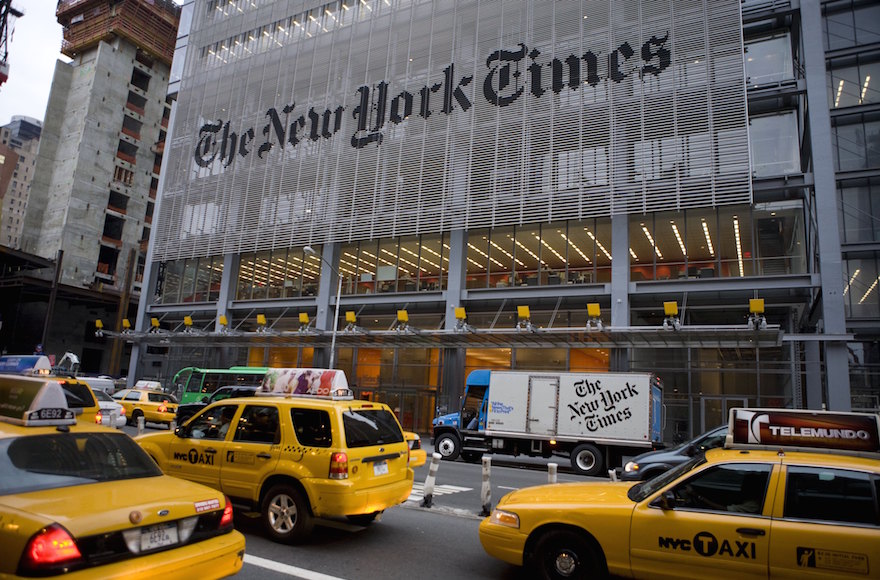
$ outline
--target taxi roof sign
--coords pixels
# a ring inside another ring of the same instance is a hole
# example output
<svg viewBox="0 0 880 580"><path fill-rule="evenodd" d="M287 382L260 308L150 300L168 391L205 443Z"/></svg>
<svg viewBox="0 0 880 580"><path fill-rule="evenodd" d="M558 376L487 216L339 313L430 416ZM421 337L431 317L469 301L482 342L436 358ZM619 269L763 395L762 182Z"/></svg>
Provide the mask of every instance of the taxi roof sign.
<svg viewBox="0 0 880 580"><path fill-rule="evenodd" d="M727 446L746 446L804 448L843 452L880 453L880 415L875 414L783 409L749 409L735 408L730 410L727 442Z"/></svg>
<svg viewBox="0 0 880 580"><path fill-rule="evenodd" d="M352 392L349 388L345 374L342 370L332 369L297 368L269 368L264 377L257 395L292 396L307 396L328 397L336 399L349 399L353 398Z"/></svg>
<svg viewBox="0 0 880 580"><path fill-rule="evenodd" d="M45 380L33 377L0 376L0 421L24 426L71 425L76 423L74 412L70 410L61 384L54 380Z"/></svg>
<svg viewBox="0 0 880 580"><path fill-rule="evenodd" d="M52 366L48 357L44 355L5 355L0 357L0 373L7 373L23 375L49 375L52 371Z"/></svg>

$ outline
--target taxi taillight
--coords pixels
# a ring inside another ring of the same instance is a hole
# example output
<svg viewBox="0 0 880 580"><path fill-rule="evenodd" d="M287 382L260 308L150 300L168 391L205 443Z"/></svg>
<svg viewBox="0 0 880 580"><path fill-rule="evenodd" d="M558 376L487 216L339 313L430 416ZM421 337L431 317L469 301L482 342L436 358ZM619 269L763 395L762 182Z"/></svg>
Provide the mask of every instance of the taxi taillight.
<svg viewBox="0 0 880 580"><path fill-rule="evenodd" d="M95 423L97 424L101 424L103 423L103 419L102 412L98 411L95 416Z"/></svg>
<svg viewBox="0 0 880 580"><path fill-rule="evenodd" d="M348 479L348 458L346 453L342 452L336 452L331 455L329 475L329 479Z"/></svg>
<svg viewBox="0 0 880 580"><path fill-rule="evenodd" d="M41 530L30 539L22 555L21 567L28 570L36 570L71 563L82 558L81 554L75 542L66 529L58 524L53 524Z"/></svg>
<svg viewBox="0 0 880 580"><path fill-rule="evenodd" d="M227 495L225 498L226 503L219 525L220 529L228 528L232 527L233 523L233 507Z"/></svg>

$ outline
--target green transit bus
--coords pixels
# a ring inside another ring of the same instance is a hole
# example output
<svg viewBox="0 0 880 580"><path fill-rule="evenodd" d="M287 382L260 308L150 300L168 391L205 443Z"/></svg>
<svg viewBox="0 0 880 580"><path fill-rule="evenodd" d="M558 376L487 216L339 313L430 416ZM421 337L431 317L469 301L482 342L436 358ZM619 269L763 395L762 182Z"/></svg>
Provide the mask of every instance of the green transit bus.
<svg viewBox="0 0 880 580"><path fill-rule="evenodd" d="M256 367L234 366L229 368L209 369L193 367L186 367L177 372L173 379L173 384L181 404L189 403L198 401L202 398L211 395L218 387L229 386L260 385L269 367Z"/></svg>

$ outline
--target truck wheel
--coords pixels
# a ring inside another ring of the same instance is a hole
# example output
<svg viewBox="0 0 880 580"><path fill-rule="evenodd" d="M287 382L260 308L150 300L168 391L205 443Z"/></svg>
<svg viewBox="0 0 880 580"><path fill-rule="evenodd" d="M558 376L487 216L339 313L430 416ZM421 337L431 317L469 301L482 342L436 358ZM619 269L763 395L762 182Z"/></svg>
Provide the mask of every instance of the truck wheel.
<svg viewBox="0 0 880 580"><path fill-rule="evenodd" d="M461 445L459 438L455 435L451 433L444 433L437 438L435 442L435 448L444 460L454 460L459 457Z"/></svg>
<svg viewBox="0 0 880 580"><path fill-rule="evenodd" d="M530 562L536 577L546 579L569 579L605 578L607 574L606 565L600 551L596 549L588 539L581 534L565 530L551 530L541 535L537 540Z"/></svg>
<svg viewBox="0 0 880 580"><path fill-rule="evenodd" d="M309 512L308 504L302 494L296 489L288 485L276 485L269 490L265 497L262 505L261 516L267 533L274 541L291 544L300 542L306 538L311 531L314 524L314 520Z"/></svg>
<svg viewBox="0 0 880 580"><path fill-rule="evenodd" d="M578 473L589 476L595 476L602 473L603 465L603 457L601 451L595 446L591 444L582 444L575 447L571 454L571 460L572 468Z"/></svg>

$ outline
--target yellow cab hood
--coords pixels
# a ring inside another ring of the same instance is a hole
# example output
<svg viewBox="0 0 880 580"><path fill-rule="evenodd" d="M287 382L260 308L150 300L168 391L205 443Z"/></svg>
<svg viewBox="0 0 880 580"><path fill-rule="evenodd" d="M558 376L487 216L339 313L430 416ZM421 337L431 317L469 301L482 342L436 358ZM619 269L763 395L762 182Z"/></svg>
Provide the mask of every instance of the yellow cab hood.
<svg viewBox="0 0 880 580"><path fill-rule="evenodd" d="M112 531L167 522L197 514L196 502L206 502L200 505L201 511L210 511L226 505L222 492L169 476L162 475L154 478L141 478L129 480L119 480L23 493L5 496L0 503L27 515L28 519L45 520L45 524L56 522L64 526L77 538ZM140 512L140 521L137 516L132 512Z"/></svg>
<svg viewBox="0 0 880 580"><path fill-rule="evenodd" d="M586 482L582 483L550 484L526 488L509 493L499 502L498 507L503 508L508 508L514 505L528 505L549 508L555 505L575 507L593 506L597 507L606 506L620 506L633 507L633 502L627 498L627 492L634 482Z"/></svg>

